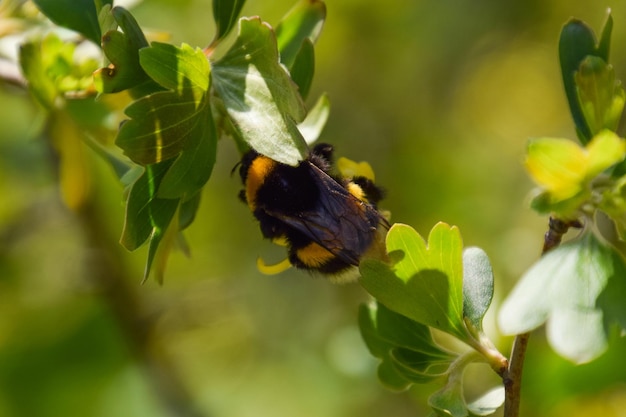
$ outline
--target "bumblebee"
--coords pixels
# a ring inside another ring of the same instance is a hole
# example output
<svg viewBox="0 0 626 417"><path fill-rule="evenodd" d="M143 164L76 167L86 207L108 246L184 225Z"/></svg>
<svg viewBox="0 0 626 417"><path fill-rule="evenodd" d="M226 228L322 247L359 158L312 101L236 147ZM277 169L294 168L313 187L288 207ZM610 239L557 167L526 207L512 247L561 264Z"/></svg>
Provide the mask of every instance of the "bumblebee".
<svg viewBox="0 0 626 417"><path fill-rule="evenodd" d="M380 225L388 229L388 222L378 210L376 205L383 197L383 192L372 180L363 176L343 177L333 173L332 146L328 144L317 144L307 158L294 167L277 162L252 150L243 156L239 170L244 187L240 194L240 199L247 204L259 223L263 236L277 243L282 242L288 249L288 259L290 264L298 268L337 276L358 265L361 258L375 241Z"/></svg>

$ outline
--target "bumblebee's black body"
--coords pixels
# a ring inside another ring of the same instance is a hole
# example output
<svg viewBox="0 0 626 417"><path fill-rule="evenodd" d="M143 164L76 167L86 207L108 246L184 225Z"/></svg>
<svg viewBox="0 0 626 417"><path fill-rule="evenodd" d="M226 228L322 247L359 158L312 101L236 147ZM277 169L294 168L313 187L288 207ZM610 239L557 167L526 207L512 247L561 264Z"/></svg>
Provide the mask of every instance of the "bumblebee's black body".
<svg viewBox="0 0 626 417"><path fill-rule="evenodd" d="M253 151L248 152L241 161L240 173L244 186L241 197L248 205L259 222L263 236L272 240L286 239L291 264L299 268L313 270L329 274L336 274L358 264L361 257L371 245L376 235L378 226L387 222L376 208L376 204L382 197L382 192L372 181L364 177L342 179L331 174L332 150L331 145L321 144L315 147L308 158L295 167L281 164Z"/></svg>

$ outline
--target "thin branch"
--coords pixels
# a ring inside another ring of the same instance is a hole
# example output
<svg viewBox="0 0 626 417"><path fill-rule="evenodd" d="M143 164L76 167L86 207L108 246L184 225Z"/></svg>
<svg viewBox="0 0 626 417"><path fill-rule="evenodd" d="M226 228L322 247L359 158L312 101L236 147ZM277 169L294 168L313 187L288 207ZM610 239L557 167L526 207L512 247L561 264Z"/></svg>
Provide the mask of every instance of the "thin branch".
<svg viewBox="0 0 626 417"><path fill-rule="evenodd" d="M523 366L530 333L525 333L516 336L514 341L508 368L503 377L503 381L505 389L504 417L518 417L521 398L521 385Z"/></svg>
<svg viewBox="0 0 626 417"><path fill-rule="evenodd" d="M521 389L523 366L530 333L526 333L515 336L508 368L502 375L505 391L504 417L518 417L521 398ZM544 237L544 242L542 252L542 256L560 244L563 236L571 227L578 228L582 227L582 223L577 220L566 221L551 217L549 221L549 228Z"/></svg>

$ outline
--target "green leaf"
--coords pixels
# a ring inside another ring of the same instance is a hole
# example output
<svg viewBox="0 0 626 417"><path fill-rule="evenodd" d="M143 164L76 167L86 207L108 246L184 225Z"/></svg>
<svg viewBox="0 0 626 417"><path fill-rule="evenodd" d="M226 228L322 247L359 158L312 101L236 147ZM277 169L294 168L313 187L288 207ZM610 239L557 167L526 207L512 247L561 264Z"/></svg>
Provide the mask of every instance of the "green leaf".
<svg viewBox="0 0 626 417"><path fill-rule="evenodd" d="M383 305L379 303L370 305L361 305L359 312L359 325L362 336L372 355L382 360L378 372L381 383L395 390L404 390L412 383L425 383L441 377L445 372L455 356L439 347L434 341L428 327L411 320L390 310Z"/></svg>
<svg viewBox="0 0 626 417"><path fill-rule="evenodd" d="M157 193L160 182L170 166L170 162L163 163L147 166L143 174L131 186L126 206L126 214L124 228L122 233L121 244L127 249L132 251L139 247L155 233L164 233L170 223L179 204L179 200L158 198Z"/></svg>
<svg viewBox="0 0 626 417"><path fill-rule="evenodd" d="M319 0L300 0L287 14L278 25L276 29L277 44L280 52L280 61L291 71L296 59L301 53L304 44L307 40L311 45L315 43L321 32L326 15L326 7L324 2Z"/></svg>
<svg viewBox="0 0 626 417"><path fill-rule="evenodd" d="M528 145L525 164L527 170L535 182L546 191L533 200L533 208L537 209L542 212L553 212L564 218L572 217L578 209L591 195L590 183L601 173L618 162L623 160L626 149L626 142L611 131L605 129L600 132L583 148L569 139L549 138L541 138L530 141Z"/></svg>
<svg viewBox="0 0 626 417"><path fill-rule="evenodd" d="M394 348L389 353L394 367L406 379L414 383L428 383L446 376L450 365L453 361L455 357L452 355L443 355L439 352L432 354L428 352L414 350L402 348Z"/></svg>
<svg viewBox="0 0 626 417"><path fill-rule="evenodd" d="M149 45L141 29L131 13L121 7L117 6L110 11L123 33L116 30L109 30L102 38L102 48L105 54L112 64L108 67L102 68L94 73L94 82L99 93L113 93L129 89L146 88L144 84L152 84L139 62L139 50Z"/></svg>
<svg viewBox="0 0 626 417"><path fill-rule="evenodd" d="M500 328L506 334L516 334L528 332L547 322L547 334L549 342L558 353L576 363L583 363L594 359L606 349L607 341L605 322L609 317L604 310L610 305L614 310L613 316L621 317L622 307L615 308L617 302L605 294L600 302L599 297L610 287L626 277L626 267L622 258L612 247L599 240L594 233L587 232L583 237L563 244L547 253L525 273L502 305L499 315ZM617 288L623 288L623 284L619 284Z"/></svg>
<svg viewBox="0 0 626 417"><path fill-rule="evenodd" d="M215 159L217 136L208 97L210 67L206 58L200 49L184 45L180 48L162 43L155 43L149 48L143 49L140 54L142 65L150 76L162 86L170 89L143 97L132 104L126 109L126 114L132 119L125 122L120 129L116 143L123 149L125 154L138 164L147 165L178 157L165 177L158 194L162 197L177 198L185 194L193 194L203 186L210 176Z"/></svg>
<svg viewBox="0 0 626 417"><path fill-rule="evenodd" d="M186 89L180 94L173 92L159 92L144 97L131 104L125 111L126 115L132 119L124 122L119 131L116 143L130 159L141 165L149 165L177 157L183 150L194 133L199 120L205 115L207 105L200 107L198 113L198 103L190 89Z"/></svg>
<svg viewBox="0 0 626 417"><path fill-rule="evenodd" d="M571 113L575 123L580 140L584 145L591 139L592 133L586 121L578 99L577 89L575 79L575 75L579 68L580 63L589 55L596 55L598 52L596 48L596 40L594 32L582 21L576 19L572 19L566 23L562 29L559 41L559 56L564 86ZM604 61L608 61L607 56Z"/></svg>
<svg viewBox="0 0 626 417"><path fill-rule="evenodd" d="M492 302L494 285L494 280L493 271L488 256L482 249L475 247L470 247L463 250L463 313L470 321L476 329L482 330L482 320Z"/></svg>
<svg viewBox="0 0 626 417"><path fill-rule="evenodd" d="M613 186L602 194L601 202L599 208L608 215L615 225L619 240L626 241L626 174L615 180Z"/></svg>
<svg viewBox="0 0 626 417"><path fill-rule="evenodd" d="M167 89L180 92L188 88L195 93L195 99L199 101L201 97L209 88L209 76L210 68L206 57L200 48L195 48L183 43L180 48L170 44L154 42L148 48L144 48L139 51L139 61L141 66L148 75L159 84Z"/></svg>
<svg viewBox="0 0 626 417"><path fill-rule="evenodd" d="M412 382L405 378L396 368L391 360L387 360L380 363L377 372L378 379L385 388L397 392L401 392L407 390L412 384Z"/></svg>
<svg viewBox="0 0 626 417"><path fill-rule="evenodd" d="M298 128L305 140L307 144L312 144L319 138L327 122L330 111L330 102L327 95L323 94L319 98L315 104L308 113L304 121L299 124Z"/></svg>
<svg viewBox="0 0 626 417"><path fill-rule="evenodd" d="M300 94L303 99L306 99L310 90L314 75L315 60L313 43L309 39L305 39L297 55L293 64L290 69L291 79L297 84Z"/></svg>
<svg viewBox="0 0 626 417"><path fill-rule="evenodd" d="M216 158L217 133L209 106L208 105L198 118L197 123L190 132L188 142L183 149L163 179L158 195L163 198L175 198L194 195L203 187L210 177Z"/></svg>
<svg viewBox="0 0 626 417"><path fill-rule="evenodd" d="M212 45L216 44L229 34L237 21L242 8L245 4L245 0L213 0L213 16L216 26L216 33Z"/></svg>
<svg viewBox="0 0 626 417"><path fill-rule="evenodd" d="M34 2L41 12L57 25L65 27L80 33L88 39L99 45L101 36L98 14L94 0L34 0ZM113 0L102 0L102 4L112 5Z"/></svg>
<svg viewBox="0 0 626 417"><path fill-rule="evenodd" d="M462 241L458 229L439 222L431 231L428 240L428 246L420 235L408 226L394 223L387 235L387 250L391 257L399 260L392 266L373 259L366 259L360 264L361 283L368 292L389 308L419 323L436 328L453 335L461 340L467 340L468 336L463 320L463 300Z"/></svg>
<svg viewBox="0 0 626 417"><path fill-rule="evenodd" d="M43 49L43 44L39 42L28 42L20 45L19 56L19 60L22 71L28 83L29 90L41 105L48 109L54 109L55 100L59 93L57 89L55 81L49 77L44 64L44 56L47 52Z"/></svg>
<svg viewBox="0 0 626 417"><path fill-rule="evenodd" d="M224 57L212 64L213 85L238 133L253 149L279 162L295 166L308 154L307 146L297 127L297 123L301 122L306 114L304 105L295 85L279 62L274 34L270 27L257 18L242 18L240 22L238 39Z"/></svg>
<svg viewBox="0 0 626 417"><path fill-rule="evenodd" d="M467 407L471 414L477 416L487 416L493 414L496 410L502 406L505 400L505 390L503 385L490 390L472 402L467 405Z"/></svg>
<svg viewBox="0 0 626 417"><path fill-rule="evenodd" d="M471 351L462 355L450 366L446 383L444 387L430 396L428 402L433 409L437 416L468 417L472 411L472 415L487 415L487 409L494 411L502 404L504 398L504 393L501 388L488 392L481 398L470 405L467 404L464 396L463 377L467 365L482 361L481 356L475 352Z"/></svg>
<svg viewBox="0 0 626 417"><path fill-rule="evenodd" d="M601 57L588 56L580 63L579 70L575 75L579 102L592 136L604 129L608 129L616 132L624 107L625 95L620 83L616 81L613 67L605 62Z"/></svg>
<svg viewBox="0 0 626 417"><path fill-rule="evenodd" d="M463 381L462 377L465 367L465 363L460 363L461 367L454 366L449 375L446 385L441 389L436 392L429 397L428 402L429 406L432 407L438 416L464 417L468 416L468 412L463 393Z"/></svg>

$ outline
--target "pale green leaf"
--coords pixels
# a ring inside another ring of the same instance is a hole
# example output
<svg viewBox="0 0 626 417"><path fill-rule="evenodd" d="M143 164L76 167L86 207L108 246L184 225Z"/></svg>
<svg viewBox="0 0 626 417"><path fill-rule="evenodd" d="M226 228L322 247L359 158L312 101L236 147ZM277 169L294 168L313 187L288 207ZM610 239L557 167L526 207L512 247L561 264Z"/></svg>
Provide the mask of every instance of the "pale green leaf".
<svg viewBox="0 0 626 417"><path fill-rule="evenodd" d="M626 269L620 255L611 247L599 240L594 233L587 232L583 237L563 244L547 253L524 274L516 286L503 303L498 317L501 330L506 334L516 334L528 332L547 322L547 333L550 344L561 355L577 363L587 362L599 356L606 348L607 341L606 326L605 306L598 300L611 280L622 280Z"/></svg>
<svg viewBox="0 0 626 417"><path fill-rule="evenodd" d="M329 116L330 110L330 102L328 97L326 94L322 94L308 113L304 121L299 124L298 127L307 144L312 144L319 138L325 126Z"/></svg>
<svg viewBox="0 0 626 417"><path fill-rule="evenodd" d="M493 297L494 281L493 271L487 254L481 249L476 247L470 247L463 250L463 306L464 316L468 318L476 329L482 330L482 321L491 303Z"/></svg>
<svg viewBox="0 0 626 417"><path fill-rule="evenodd" d="M505 391L503 385L490 390L478 398L467 405L467 407L471 414L477 416L487 416L493 414L496 410L502 406L505 400Z"/></svg>

